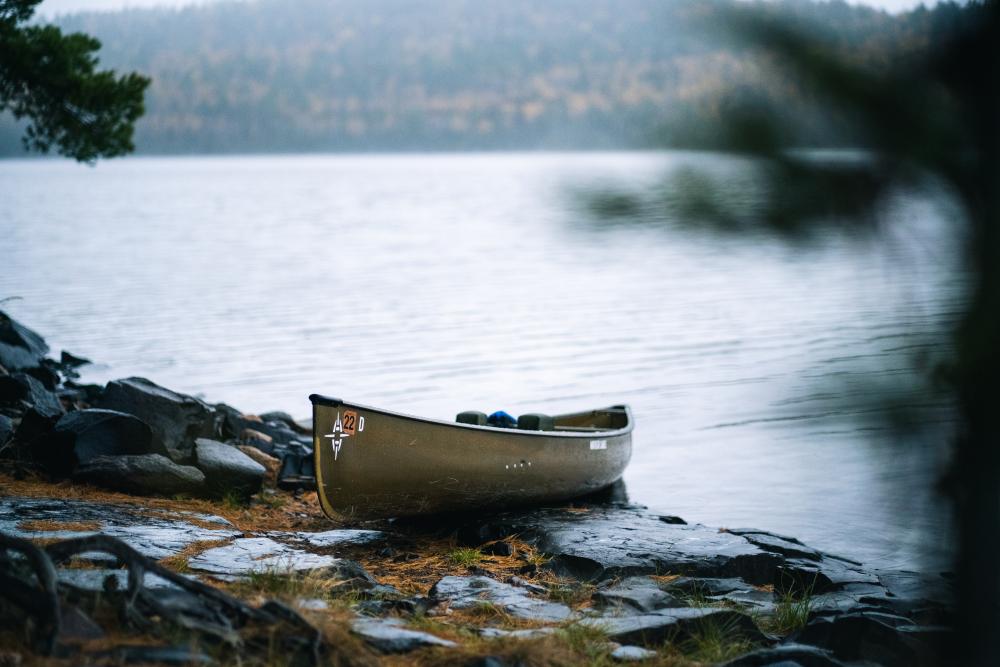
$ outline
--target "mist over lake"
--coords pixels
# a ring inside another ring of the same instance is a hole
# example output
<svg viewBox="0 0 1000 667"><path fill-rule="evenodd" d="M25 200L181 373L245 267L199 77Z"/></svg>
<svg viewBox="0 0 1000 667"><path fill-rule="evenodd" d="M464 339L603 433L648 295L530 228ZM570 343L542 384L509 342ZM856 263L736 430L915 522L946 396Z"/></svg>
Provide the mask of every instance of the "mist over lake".
<svg viewBox="0 0 1000 667"><path fill-rule="evenodd" d="M939 225L950 210L930 196L900 193L885 218L906 224L905 233L890 224L872 244L832 237L810 251L764 240L726 239L677 226L598 223L583 208L580 193L616 183L647 184L681 163L719 170L739 168L725 158L683 153L504 153L437 155L137 158L90 167L45 160L0 162L1 297L19 296L3 308L47 337L51 345L100 362L84 370L84 381L101 382L134 374L250 412L278 409L308 417L308 393L319 392L403 412L451 420L461 410L555 413L626 402L635 412L634 455L625 477L631 499L691 521L735 528L746 524L798 537L816 547L876 565L909 567L938 562L950 537L932 493L934 442L945 442L951 422L947 405L913 391L932 423L904 441L887 430L871 381L919 386L911 360L938 345L962 287L951 244Z"/></svg>

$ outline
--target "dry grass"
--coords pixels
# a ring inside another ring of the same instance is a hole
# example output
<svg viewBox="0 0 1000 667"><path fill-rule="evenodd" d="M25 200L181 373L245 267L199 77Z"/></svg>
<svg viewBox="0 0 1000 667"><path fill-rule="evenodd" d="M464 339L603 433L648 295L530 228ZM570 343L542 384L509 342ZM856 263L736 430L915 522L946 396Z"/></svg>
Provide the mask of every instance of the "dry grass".
<svg viewBox="0 0 1000 667"><path fill-rule="evenodd" d="M166 518L179 519L207 528L220 528L220 525L185 515L178 516L177 512L191 512L221 516L243 531L282 530L328 530L333 527L330 520L322 515L315 492L304 493L297 497L284 493L285 502L279 504L269 501L262 502L255 498L247 505L228 506L216 501L182 498L138 498L132 495L99 489L88 485L64 481L52 483L39 476L30 476L23 479L17 479L0 472L0 496L21 496L41 498L55 498L127 505L131 508L138 508Z"/></svg>
<svg viewBox="0 0 1000 667"><path fill-rule="evenodd" d="M345 609L335 608L318 612L313 612L306 610L302 612L308 621L322 633L328 653L323 664L334 666L353 667L372 667L383 663L372 649L350 631L353 613Z"/></svg>
<svg viewBox="0 0 1000 667"><path fill-rule="evenodd" d="M164 558L159 561L160 564L174 571L184 573L189 571L189 560L207 550L213 548L226 545L232 540L228 539L221 539L219 540L203 540L192 542L183 549L175 554Z"/></svg>
<svg viewBox="0 0 1000 667"><path fill-rule="evenodd" d="M412 537L408 550L392 558L381 557L369 550L352 555L381 583L393 586L406 594L426 595L435 582L446 575L469 575L469 565L474 562L475 567L496 579L504 581L516 575L541 584L558 583L557 577L541 569L533 575L519 574L526 564L542 560L533 546L514 538L508 540L514 547L514 555L504 556L483 554L477 550L459 549L453 540L436 538ZM465 551L478 553L478 560L473 560Z"/></svg>
<svg viewBox="0 0 1000 667"><path fill-rule="evenodd" d="M20 522L16 527L20 530L36 532L51 531L82 532L95 532L100 530L101 524L95 521L82 521L78 522L49 520L29 520Z"/></svg>
<svg viewBox="0 0 1000 667"><path fill-rule="evenodd" d="M251 572L246 578L230 582L215 582L217 586L231 594L252 603L258 604L270 599L276 599L293 605L297 600L308 599L334 600L341 598L348 600L352 592L343 588L344 580L332 577L322 569L302 572L292 572L278 568ZM340 609L341 605L333 605L333 608Z"/></svg>
<svg viewBox="0 0 1000 667"><path fill-rule="evenodd" d="M263 572L242 581L212 584L255 605L270 597L290 602L300 598L317 598L329 601L328 609L301 611L324 634L328 664L367 667L377 665L408 666L454 665L489 656L528 667L562 667L585 664L603 666L613 665L605 633L573 624L562 624L554 634L527 640L483 639L477 632L482 626L516 629L543 627L541 622L513 618L502 608L488 603L434 617L419 615L408 618L410 626L459 643L458 648L428 648L404 655L378 655L351 631L350 595L343 596L334 590L342 582L318 576ZM397 547L395 557L380 556L377 549L366 547L338 549L338 555L353 557L382 584L391 585L407 595L426 595L434 583L446 575L468 575L471 568L504 582L515 575L548 588L551 595L578 609L589 602L592 586L560 579L540 566L547 560L535 548L515 537L506 539L514 548L514 556L485 555L481 549L461 548L452 540L417 534L406 538L405 548ZM280 492L269 498L257 497L246 507L209 500L140 498L68 482L53 484L39 477L18 480L0 472L0 495L71 499L126 505L155 517L182 520L211 530L221 526L180 512L204 513L223 517L243 532L274 530L328 530L338 526L322 515L315 492L295 496ZM660 667L678 667L700 664L694 660L728 655L735 648L725 633L707 633L689 646L661 646L656 657L642 664ZM0 634L0 654L19 654L26 663L46 667L69 667L73 660L41 659L28 650L23 639L9 632ZM174 571L186 572L189 559L208 549L226 544L231 540L208 540L193 543L179 553L159 561ZM98 522L25 521L18 527L34 531L95 531L101 529ZM165 638L126 636L113 629L107 638L85 649L94 650L130 643L161 644ZM236 655L215 655L221 665L250 664ZM284 664L289 657L276 652L261 667ZM661 585L674 581L678 575L654 576ZM537 566L531 575L523 572L528 564Z"/></svg>
<svg viewBox="0 0 1000 667"><path fill-rule="evenodd" d="M550 635L523 640L467 638L458 647L449 649L439 648L427 649L404 655L382 657L382 664L397 667L436 667L467 664L479 659L490 657L498 659L500 664L528 667L577 667L584 664L593 667L609 667L621 665L610 657L611 649L606 637L602 632L569 623ZM686 657L675 647L660 647L655 657L640 663L644 667L703 667L708 663L700 663Z"/></svg>

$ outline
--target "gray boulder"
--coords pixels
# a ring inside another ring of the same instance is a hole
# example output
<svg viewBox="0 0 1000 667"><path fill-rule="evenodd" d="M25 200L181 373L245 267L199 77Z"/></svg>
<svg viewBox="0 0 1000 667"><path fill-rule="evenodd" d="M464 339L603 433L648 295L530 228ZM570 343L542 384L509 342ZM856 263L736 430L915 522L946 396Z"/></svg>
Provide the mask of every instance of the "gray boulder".
<svg viewBox="0 0 1000 667"><path fill-rule="evenodd" d="M15 458L22 459L30 456L34 443L50 435L56 424L61 417L61 413L44 413L35 408L31 407L24 412L14 434L15 447L11 448Z"/></svg>
<svg viewBox="0 0 1000 667"><path fill-rule="evenodd" d="M789 637L790 641L819 647L830 651L839 659L844 661L869 660L888 667L901 666L939 665L949 638L949 629L914 625L910 619L892 614L876 612L850 612L831 616L821 616L810 621L806 626Z"/></svg>
<svg viewBox="0 0 1000 667"><path fill-rule="evenodd" d="M215 409L195 398L166 389L146 379L135 377L113 381L109 383L97 407L128 413L137 417L150 426L157 451L162 446L175 461L185 461L191 457L195 439L202 437L214 437L219 429L219 418Z"/></svg>
<svg viewBox="0 0 1000 667"><path fill-rule="evenodd" d="M62 378L57 370L58 366L55 362L49 359L43 359L40 366L33 368L25 369L24 372L39 381L44 387L50 391L54 391L62 381Z"/></svg>
<svg viewBox="0 0 1000 667"><path fill-rule="evenodd" d="M44 385L35 378L25 373L17 373L12 375L0 377L0 404L19 407L33 407L44 416L61 415L64 411L61 403L56 395L44 387Z"/></svg>
<svg viewBox="0 0 1000 667"><path fill-rule="evenodd" d="M150 427L134 416L119 412L97 409L88 409L65 414L56 424L52 433L32 448L31 456L50 471L59 474L68 474L77 466L101 456L155 454L166 454L166 450L154 451Z"/></svg>
<svg viewBox="0 0 1000 667"><path fill-rule="evenodd" d="M626 608L642 612L647 612L662 608L687 606L682 600L661 590L655 581L649 577L630 577L613 585L602 588L594 593L593 598L600 606Z"/></svg>
<svg viewBox="0 0 1000 667"><path fill-rule="evenodd" d="M247 497L259 491L267 471L265 467L248 456L234 446L204 438L199 438L195 441L194 460L196 467L204 473L207 493L221 497L231 492Z"/></svg>
<svg viewBox="0 0 1000 667"><path fill-rule="evenodd" d="M82 366L92 364L91 360L77 356L65 350L62 350L60 356L60 366L67 368L78 368Z"/></svg>
<svg viewBox="0 0 1000 667"><path fill-rule="evenodd" d="M144 455L99 456L79 466L73 474L73 479L109 489L137 495L146 495L173 496L179 494L202 495L205 478L201 471L193 467L179 465L159 454L142 454Z"/></svg>
<svg viewBox="0 0 1000 667"><path fill-rule="evenodd" d="M384 653L403 653L426 647L452 647L457 646L454 642L437 637L429 633L406 628L402 619L392 618L378 619L361 617L352 622L352 631L377 650Z"/></svg>
<svg viewBox="0 0 1000 667"><path fill-rule="evenodd" d="M497 581L485 576L445 576L432 587L429 596L436 601L448 601L450 608L457 609L473 608L485 604L497 605L513 617L539 621L558 622L569 619L572 615L570 608L565 605L532 597L526 589Z"/></svg>
<svg viewBox="0 0 1000 667"><path fill-rule="evenodd" d="M280 454L290 445L311 443L311 430L300 425L287 413L276 411L265 413L258 416L246 414L224 403L214 405L221 416L221 432L225 439L246 439L246 430L254 431L256 442L249 442L269 454L274 454L277 448Z"/></svg>
<svg viewBox="0 0 1000 667"><path fill-rule="evenodd" d="M280 411L271 411L259 415L262 421L266 423L277 422L282 423L294 431L300 434L311 434L311 428L307 428L297 422L291 415L286 412Z"/></svg>
<svg viewBox="0 0 1000 667"><path fill-rule="evenodd" d="M9 372L38 367L50 349L42 337L0 311L0 365Z"/></svg>

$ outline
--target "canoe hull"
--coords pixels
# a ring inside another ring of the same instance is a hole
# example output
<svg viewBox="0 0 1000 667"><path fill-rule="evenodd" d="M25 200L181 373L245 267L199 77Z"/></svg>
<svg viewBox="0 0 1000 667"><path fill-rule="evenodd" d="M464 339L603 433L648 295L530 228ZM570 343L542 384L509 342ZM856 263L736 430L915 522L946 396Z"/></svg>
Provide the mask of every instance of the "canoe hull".
<svg viewBox="0 0 1000 667"><path fill-rule="evenodd" d="M604 488L619 479L631 456L631 415L625 427L610 431L587 433L540 432L467 425L411 417L313 395L315 465L319 496L324 512L330 517L364 519L507 507L564 500Z"/></svg>

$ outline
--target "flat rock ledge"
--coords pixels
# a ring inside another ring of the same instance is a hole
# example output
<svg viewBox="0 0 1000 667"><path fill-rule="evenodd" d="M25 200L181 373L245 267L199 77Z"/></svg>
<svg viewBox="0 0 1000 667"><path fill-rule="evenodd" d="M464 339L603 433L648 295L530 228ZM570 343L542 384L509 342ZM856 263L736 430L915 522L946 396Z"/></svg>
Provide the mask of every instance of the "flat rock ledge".
<svg viewBox="0 0 1000 667"><path fill-rule="evenodd" d="M713 579L725 578L741 580L745 585L774 586L782 590L799 590L817 594L840 590L848 584L881 585L878 576L850 560L820 553L801 544L798 540L757 531L750 533L662 521L658 515L640 507L593 506L580 510L544 509L533 512L508 513L463 525L457 534L467 544L478 544L517 535L551 557L546 566L557 574L577 580L597 582L637 575L666 573Z"/></svg>
<svg viewBox="0 0 1000 667"><path fill-rule="evenodd" d="M567 509L551 508L528 512L512 512L464 523L456 532L463 544L476 545L517 536L549 557L544 567L560 576L594 585L593 610L581 623L604 631L615 642L653 647L669 638L678 639L709 620L767 648L746 656L747 662L733 661L733 665L770 664L835 665L864 661L887 665L935 665L951 625L952 586L949 576L869 569L849 559L820 552L793 538L755 529L721 530L661 516L642 507L622 505ZM802 615L802 626L786 638L762 632L757 622L793 607Z"/></svg>
<svg viewBox="0 0 1000 667"><path fill-rule="evenodd" d="M483 619L476 633L486 640L513 642L557 636L568 627L584 628L606 641L606 655L617 662L646 661L667 642L692 642L709 627L722 628L729 639L744 642L748 651L725 664L735 667L763 665L932 665L946 640L951 622L949 578L908 572L869 570L854 562L814 550L792 538L748 530L725 531L666 520L640 507L610 506L513 512L453 525L458 542L513 558L514 549L498 549L496 541L516 536L545 556L543 568L586 593L571 603L563 601L546 576L533 582L514 575L501 580L470 566L469 574L443 576L423 596L409 597L382 583L344 553L384 554L389 557L413 542L414 530L400 523L387 530L343 528L318 532L297 531L241 532L224 519L210 514L163 512L135 505L18 497L0 497L0 532L10 536L62 540L96 533L117 537L143 555L158 560L178 555L197 542L211 543L186 561L186 578L237 582L262 573L279 576L303 575L337 582L334 591L351 591L354 619L347 624L352 634L379 654L395 654L426 649L453 649L457 644L415 623L420 617L460 614ZM126 589L129 578L106 554L93 554L96 569L57 569L58 584L81 593ZM769 620L792 603L801 615L794 628L776 629ZM146 573L144 587L161 595L180 595L176 584ZM298 607L316 615L329 612L328 599L302 598ZM499 617L530 625L521 629L496 622ZM68 530L47 528L60 524L87 527Z"/></svg>
<svg viewBox="0 0 1000 667"><path fill-rule="evenodd" d="M97 533L120 539L143 555L156 560L174 556L196 542L232 539L242 535L223 517L195 513L167 516L139 505L113 504L60 499L13 497L0 497L0 533L17 537L49 540L78 538ZM85 529L46 529L50 526L66 525L89 526Z"/></svg>

